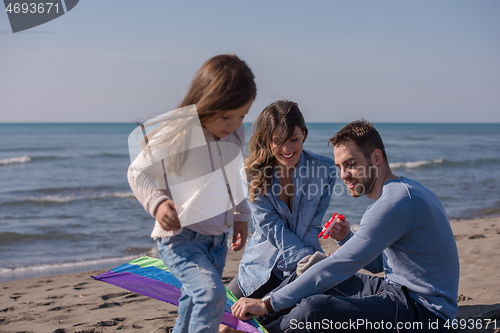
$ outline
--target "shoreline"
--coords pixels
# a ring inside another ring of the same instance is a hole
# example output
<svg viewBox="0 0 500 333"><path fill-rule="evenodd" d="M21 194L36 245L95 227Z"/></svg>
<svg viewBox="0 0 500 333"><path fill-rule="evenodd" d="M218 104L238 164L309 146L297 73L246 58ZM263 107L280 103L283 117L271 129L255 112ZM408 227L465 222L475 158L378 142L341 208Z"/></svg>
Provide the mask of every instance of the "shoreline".
<svg viewBox="0 0 500 333"><path fill-rule="evenodd" d="M126 332L168 332L175 322L177 307L145 296L139 295L109 284L93 280L90 275L96 275L119 265L109 265L109 267L88 272L58 275L0 282L0 331L7 333L23 331L28 332L109 332L119 330ZM487 318L491 320L490 328L480 332L500 332L500 284L497 277L500 267L498 256L500 252L500 217L485 217L475 219L450 221L458 248L460 261L459 309L457 319L481 318L483 324ZM229 251L223 276L224 283L228 284L236 273L243 251L235 252ZM323 249L332 252L338 247L333 240L322 241ZM453 332L477 332L477 329L466 329ZM496 320L496 331L492 326Z"/></svg>
<svg viewBox="0 0 500 333"><path fill-rule="evenodd" d="M122 257L116 257L102 258L54 263L26 266L21 266L12 268L0 268L0 283L4 282L24 280L26 279L39 278L54 276L88 272L102 270L106 270L144 255L159 258L156 246L152 240L152 248L148 251L140 254L134 255L127 254ZM477 220L492 219L496 219L500 220L500 215L489 215L472 218L457 218L449 219L450 223L472 222ZM335 248L335 244L328 245L328 242L324 242L326 247L322 247L326 251L330 245L330 252L332 247ZM353 231L357 229L357 224L353 224ZM253 234L250 231L248 238Z"/></svg>

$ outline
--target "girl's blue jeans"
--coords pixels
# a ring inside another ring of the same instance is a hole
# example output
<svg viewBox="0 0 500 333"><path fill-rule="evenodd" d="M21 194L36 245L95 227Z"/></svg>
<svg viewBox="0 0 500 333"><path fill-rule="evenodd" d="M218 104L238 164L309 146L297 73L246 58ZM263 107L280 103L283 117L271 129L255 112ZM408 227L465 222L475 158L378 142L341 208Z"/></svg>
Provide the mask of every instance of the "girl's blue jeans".
<svg viewBox="0 0 500 333"><path fill-rule="evenodd" d="M160 256L173 275L182 283L182 294L179 300L178 317L172 333L191 332L217 332L224 312L226 301L226 290L221 278L225 263L227 251L227 234L208 236L183 228L182 232L178 235L158 240L158 247Z"/></svg>

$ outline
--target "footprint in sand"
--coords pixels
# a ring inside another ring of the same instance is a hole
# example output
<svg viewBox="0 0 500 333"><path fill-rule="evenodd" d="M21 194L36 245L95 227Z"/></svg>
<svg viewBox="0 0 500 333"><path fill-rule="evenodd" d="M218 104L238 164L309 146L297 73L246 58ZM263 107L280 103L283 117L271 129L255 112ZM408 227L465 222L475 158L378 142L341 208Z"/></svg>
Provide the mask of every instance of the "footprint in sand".
<svg viewBox="0 0 500 333"><path fill-rule="evenodd" d="M105 321L101 321L96 324L96 326L104 326L102 327L111 326L115 326L119 324L116 321L112 320L107 320Z"/></svg>
<svg viewBox="0 0 500 333"><path fill-rule="evenodd" d="M14 294L13 296L10 296L11 299L16 300L20 298L22 296L18 294Z"/></svg>
<svg viewBox="0 0 500 333"><path fill-rule="evenodd" d="M81 290L86 288L84 287L83 286L89 283L86 282L82 282L84 283L78 283L78 284L74 286L74 290Z"/></svg>
<svg viewBox="0 0 500 333"><path fill-rule="evenodd" d="M101 299L104 300L108 300L114 298L120 297L123 296L128 295L131 293L129 292L122 292L120 293L114 293L108 294L101 296Z"/></svg>
<svg viewBox="0 0 500 333"><path fill-rule="evenodd" d="M469 239L481 239L486 238L484 235L480 234L476 235L474 235L469 237Z"/></svg>
<svg viewBox="0 0 500 333"><path fill-rule="evenodd" d="M42 285L36 284L33 285L26 288L29 289L31 289L40 287Z"/></svg>
<svg viewBox="0 0 500 333"><path fill-rule="evenodd" d="M71 287L68 285L65 286L62 286L54 288L50 288L45 291L50 291L60 289Z"/></svg>
<svg viewBox="0 0 500 333"><path fill-rule="evenodd" d="M116 302L109 302L104 303L95 308L90 309L93 310L97 310L105 308L115 307L117 306L121 306L121 304Z"/></svg>
<svg viewBox="0 0 500 333"><path fill-rule="evenodd" d="M53 296L49 296L45 299L61 299L66 295L55 295Z"/></svg>
<svg viewBox="0 0 500 333"><path fill-rule="evenodd" d="M465 296L467 295L460 294L457 299L457 302L461 302L469 300L474 300L469 296Z"/></svg>

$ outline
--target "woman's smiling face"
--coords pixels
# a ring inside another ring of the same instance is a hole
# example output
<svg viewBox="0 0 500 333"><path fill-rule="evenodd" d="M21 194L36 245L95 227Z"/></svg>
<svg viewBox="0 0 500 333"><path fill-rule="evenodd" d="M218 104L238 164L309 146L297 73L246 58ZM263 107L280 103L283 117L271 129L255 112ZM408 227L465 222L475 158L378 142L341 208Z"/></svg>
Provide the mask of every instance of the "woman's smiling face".
<svg viewBox="0 0 500 333"><path fill-rule="evenodd" d="M294 166L298 165L303 148L304 134L297 125L291 138L287 141L279 148L277 142L281 132L281 126L278 126L273 133L273 139L270 145L271 150L276 159L276 165L287 166L285 167Z"/></svg>

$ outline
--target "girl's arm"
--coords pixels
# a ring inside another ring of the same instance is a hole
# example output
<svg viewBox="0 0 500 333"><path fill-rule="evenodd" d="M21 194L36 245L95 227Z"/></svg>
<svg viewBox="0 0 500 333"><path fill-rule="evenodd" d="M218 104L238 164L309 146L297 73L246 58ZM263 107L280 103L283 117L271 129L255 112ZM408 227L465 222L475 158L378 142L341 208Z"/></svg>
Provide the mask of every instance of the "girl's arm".
<svg viewBox="0 0 500 333"><path fill-rule="evenodd" d="M163 229L167 231L172 231L180 228L181 227L179 219L177 215L177 210L176 212L174 201L168 199L159 204L157 210L156 208L155 217L156 219Z"/></svg>
<svg viewBox="0 0 500 333"><path fill-rule="evenodd" d="M145 209L148 212L156 219L163 229L168 231L180 228L180 223L178 219L173 201L166 195L167 189L167 185L161 164L159 161L154 162L151 158L152 154L147 150L143 150L136 158L130 166L127 175L130 186L135 196Z"/></svg>

